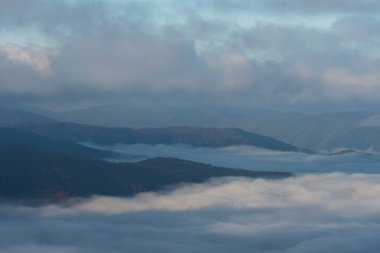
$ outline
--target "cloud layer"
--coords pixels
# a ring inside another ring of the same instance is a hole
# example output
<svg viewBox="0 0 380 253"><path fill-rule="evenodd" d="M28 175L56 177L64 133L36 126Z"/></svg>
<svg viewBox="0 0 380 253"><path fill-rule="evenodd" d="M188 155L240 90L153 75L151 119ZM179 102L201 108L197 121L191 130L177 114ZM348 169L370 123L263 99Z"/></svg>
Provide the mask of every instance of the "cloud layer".
<svg viewBox="0 0 380 253"><path fill-rule="evenodd" d="M155 145L139 144L131 145L119 144L111 146L100 146L89 143L85 143L86 146L113 151L119 154L108 159L112 161L123 162L134 162L150 158L161 157L173 157L206 163L210 163L218 166L234 168L241 168L249 170L276 171L287 171L297 173L316 173L337 172L356 173L354 172L369 173L378 173L380 166L380 155L372 150L362 151L367 153L351 153L335 156L286 152L272 151L246 146L233 146L222 148L195 147L184 145ZM337 152L345 149L337 149L330 152Z"/></svg>
<svg viewBox="0 0 380 253"><path fill-rule="evenodd" d="M27 3L20 1L4 1L0 16L0 24L7 29L0 30L2 36L0 55L1 74L0 83L0 97L26 100L89 100L93 99L116 100L131 98L149 99L153 97L163 99L181 96L191 101L195 98L206 101L211 97L228 99L233 101L252 100L264 102L269 99L282 103L303 103L307 101L340 101L348 104L351 98L365 101L378 99L380 85L376 67L380 61L377 45L380 38L378 32L380 25L376 10L380 7L376 1L325 1L321 3L306 0L278 1L200 1L189 3L150 1L49 1L40 0Z"/></svg>
<svg viewBox="0 0 380 253"><path fill-rule="evenodd" d="M154 251L167 252L207 252L211 250L221 252L309 252L334 252L341 250L348 252L376 252L380 250L377 237L380 230L379 216L380 208L380 177L376 175L353 174L335 174L308 175L285 180L271 181L234 178L212 181L206 184L186 185L168 192L158 193L146 193L127 199L117 198L95 197L65 206L50 205L41 207L11 206L2 205L0 209L0 251L5 252L66 252L150 252Z"/></svg>

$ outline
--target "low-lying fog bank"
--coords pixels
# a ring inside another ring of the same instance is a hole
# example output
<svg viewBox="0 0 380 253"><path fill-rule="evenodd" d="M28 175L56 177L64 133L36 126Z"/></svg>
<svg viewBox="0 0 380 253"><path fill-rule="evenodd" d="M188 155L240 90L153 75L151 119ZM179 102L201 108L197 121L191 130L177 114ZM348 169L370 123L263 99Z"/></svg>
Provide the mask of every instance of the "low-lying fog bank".
<svg viewBox="0 0 380 253"><path fill-rule="evenodd" d="M40 207L0 205L0 252L15 253L67 253L178 252L269 252L274 253L285 252L289 253L306 252L352 252L369 253L380 251L378 236L380 232L380 175L331 173L333 174L307 175L276 181L258 179L254 180L243 178L226 178L202 184L185 185L170 192L140 194L133 198L125 198L95 197L64 206L50 205Z"/></svg>
<svg viewBox="0 0 380 253"><path fill-rule="evenodd" d="M285 171L297 173L322 173L326 172L369 173L380 173L380 155L375 153L335 152L338 155L324 155L277 151L265 150L252 147L242 146L234 146L223 148L193 147L185 145L151 145L141 144L129 145L119 144L111 146L100 146L89 143L82 143L83 145L101 149L114 151L119 154L109 158L110 161L126 161L130 162L143 160L148 158L161 157L173 157L191 160L206 163L210 163L214 165L235 168L239 168L251 170L276 171Z"/></svg>

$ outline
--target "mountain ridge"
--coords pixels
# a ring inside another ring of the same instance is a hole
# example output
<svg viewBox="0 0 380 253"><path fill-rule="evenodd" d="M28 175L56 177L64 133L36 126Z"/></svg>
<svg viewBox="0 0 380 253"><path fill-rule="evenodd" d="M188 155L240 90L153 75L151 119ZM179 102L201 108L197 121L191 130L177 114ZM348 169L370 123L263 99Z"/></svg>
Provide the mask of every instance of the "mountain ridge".
<svg viewBox="0 0 380 253"><path fill-rule="evenodd" d="M10 127L16 124L20 124L20 123L28 121L28 122L32 121L33 122L51 122L56 121L51 118L50 117L35 113L18 109L12 108L0 107L0 127Z"/></svg>
<svg viewBox="0 0 380 253"><path fill-rule="evenodd" d="M35 148L45 149L65 154L96 158L104 158L112 154L112 152L90 148L76 143L64 140L60 140L55 138L51 138L44 136L31 132L15 128L0 127L0 145L20 145L27 146Z"/></svg>
<svg viewBox="0 0 380 253"><path fill-rule="evenodd" d="M273 138L235 128L214 128L192 127L188 126L184 127L152 128L142 128L138 129L128 128L111 128L66 122L25 122L14 127L46 136L76 142L92 142L96 144L109 145L120 143L129 144L186 144L194 146L219 147L223 147L235 145L249 145L268 149L284 151L306 152L310 152L309 150L301 149Z"/></svg>
<svg viewBox="0 0 380 253"><path fill-rule="evenodd" d="M163 104L161 108L151 107L137 103L100 106L85 109L60 112L45 111L44 114L56 119L80 123L92 124L116 127L128 126L136 128L147 127L165 127L175 125L194 125L204 127L228 127L237 128L271 137L301 148L320 150L332 150L336 148L361 149L373 148L380 151L380 112L357 111L335 112L311 114L296 112L283 112L265 109L249 108L242 106L228 107L199 105L183 106Z"/></svg>
<svg viewBox="0 0 380 253"><path fill-rule="evenodd" d="M119 196L131 196L141 192L158 191L179 183L200 183L215 177L237 176L255 178L282 179L293 175L289 172L262 172L220 167L174 158L156 158L134 163L113 163L91 158L66 155L46 150L17 145L0 145L0 198L31 199L35 198L53 200L75 197L84 197L94 195Z"/></svg>

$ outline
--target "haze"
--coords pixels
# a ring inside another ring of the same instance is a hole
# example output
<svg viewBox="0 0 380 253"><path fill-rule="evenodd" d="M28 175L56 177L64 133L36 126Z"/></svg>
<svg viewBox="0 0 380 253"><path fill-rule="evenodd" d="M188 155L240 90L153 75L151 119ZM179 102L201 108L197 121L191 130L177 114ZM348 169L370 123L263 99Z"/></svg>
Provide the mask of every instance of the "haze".
<svg viewBox="0 0 380 253"><path fill-rule="evenodd" d="M316 253L322 252L369 253L380 252L380 49L380 0L49 0L0 0L0 253L123 253L174 252L197 253L209 252Z"/></svg>
<svg viewBox="0 0 380 253"><path fill-rule="evenodd" d="M377 48L380 4L375 0L358 1L350 0L340 1L336 0L319 2L306 0L274 1L197 1L185 2L171 1L96 0L88 1L75 0L53 1L40 0L30 1L2 0L0 14L0 101L3 106L34 106L57 110L75 109L107 104L136 102L154 108L164 102L187 107L197 104L225 106L262 107L276 109L314 112L367 110L378 111L380 80L377 69L380 58Z"/></svg>

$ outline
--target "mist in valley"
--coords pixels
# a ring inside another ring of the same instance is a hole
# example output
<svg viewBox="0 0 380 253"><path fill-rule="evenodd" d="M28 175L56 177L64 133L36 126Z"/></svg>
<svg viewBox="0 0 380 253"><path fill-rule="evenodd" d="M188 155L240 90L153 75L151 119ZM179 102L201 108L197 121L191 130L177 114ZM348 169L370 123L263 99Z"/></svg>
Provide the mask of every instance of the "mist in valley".
<svg viewBox="0 0 380 253"><path fill-rule="evenodd" d="M60 204L49 204L41 206L15 205L0 204L0 251L10 253L77 253L166 252L258 252L269 253L278 252L296 253L303 252L353 252L370 253L379 251L378 235L380 231L380 175L330 173L317 175L304 175L282 180L271 180L239 178L228 178L213 180L203 184L189 184L165 191L153 193L143 193L131 198L124 198L96 196Z"/></svg>
<svg viewBox="0 0 380 253"><path fill-rule="evenodd" d="M132 145L118 144L110 146L101 146L87 142L81 144L86 146L115 152L115 154L105 160L116 162L134 162L157 157L172 157L196 161L204 163L209 163L213 165L251 170L270 171L286 171L296 173L322 173L335 172L358 173L380 173L380 154L369 150L351 152L340 154L336 150L319 154L313 154L294 152L285 152L262 149L250 146L233 146L221 148L198 147L194 147L187 145L156 145L138 144Z"/></svg>

